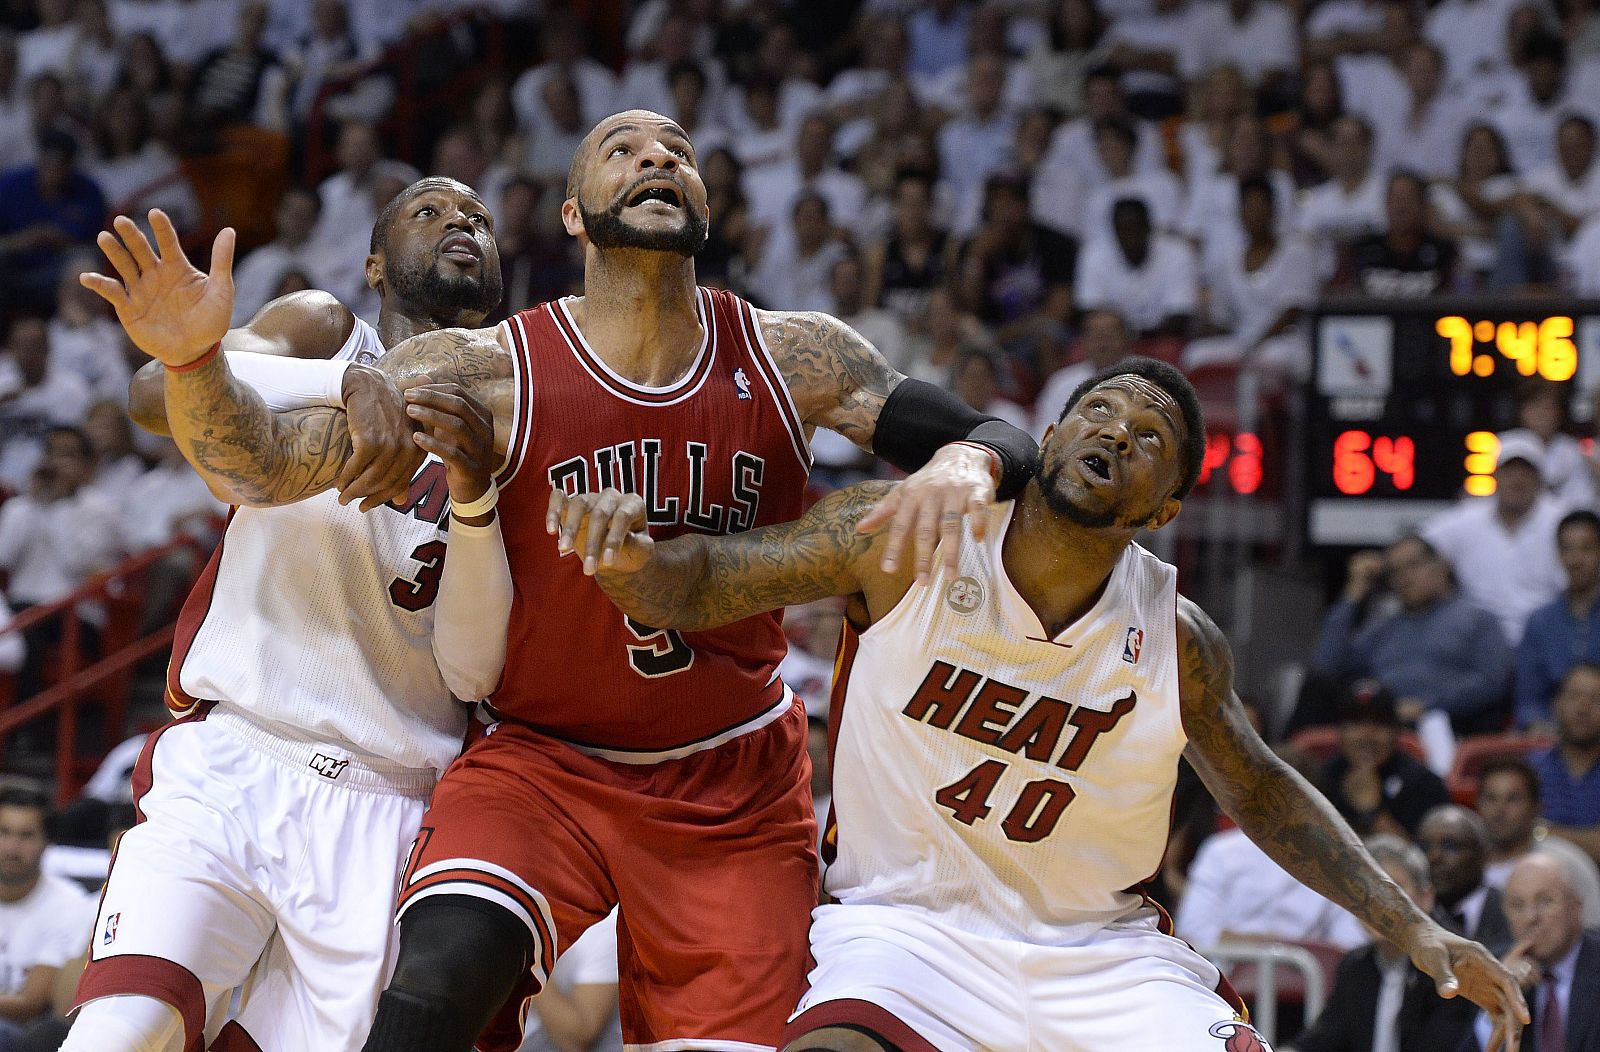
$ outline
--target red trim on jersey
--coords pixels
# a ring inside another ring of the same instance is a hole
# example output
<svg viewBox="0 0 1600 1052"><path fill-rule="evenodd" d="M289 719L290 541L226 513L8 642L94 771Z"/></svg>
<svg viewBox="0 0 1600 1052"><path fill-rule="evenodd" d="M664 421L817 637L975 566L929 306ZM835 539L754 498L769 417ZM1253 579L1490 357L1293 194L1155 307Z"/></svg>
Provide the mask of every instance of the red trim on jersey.
<svg viewBox="0 0 1600 1052"><path fill-rule="evenodd" d="M265 1052L262 1048L248 1032L235 1020L231 1020L224 1026L210 1046L209 1052Z"/></svg>
<svg viewBox="0 0 1600 1052"><path fill-rule="evenodd" d="M175 716L185 716L200 700L188 695L181 686L182 667L211 608L227 535L238 509L235 505L229 509L224 528L210 559L195 583L184 603L176 623L174 639L168 665L166 681L166 703Z"/></svg>
<svg viewBox="0 0 1600 1052"><path fill-rule="evenodd" d="M864 1028L891 1042L901 1052L938 1052L934 1045L903 1021L881 1006L866 1000L847 998L824 1002L804 1011L787 1025L780 1041L780 1046L795 1042L809 1033L829 1026L852 1026Z"/></svg>
<svg viewBox="0 0 1600 1052"><path fill-rule="evenodd" d="M397 908L397 914L404 911L419 893L443 884L471 884L489 888L509 896L520 908L534 927L539 943L539 956L534 968L536 972L542 967L545 977L554 965L555 953L554 941L539 905L531 895L516 883L496 874L464 867L436 871L413 882L404 890Z"/></svg>
<svg viewBox="0 0 1600 1052"><path fill-rule="evenodd" d="M696 306L705 334L698 356L687 375L667 387L650 388L630 383L617 376L589 346L561 300L547 304L552 318L568 346L586 372L604 388L619 398L642 405L668 405L681 401L697 392L710 374L717 352L716 326L706 310L701 290L696 288Z"/></svg>
<svg viewBox="0 0 1600 1052"><path fill-rule="evenodd" d="M768 350L760 333L759 322L754 315L754 309L748 302L736 300L739 325L747 346L750 358L760 374L789 432L794 449L803 469L809 473L813 460L805 434L804 427L780 369Z"/></svg>
<svg viewBox="0 0 1600 1052"><path fill-rule="evenodd" d="M530 442L532 429L532 369L530 343L527 336L525 316L532 314L531 309L514 315L505 322L512 344L513 381L516 401L514 406L505 464L495 477L499 487L506 487L518 473Z"/></svg>
<svg viewBox="0 0 1600 1052"><path fill-rule="evenodd" d="M214 706L214 702L198 702L191 712L162 726L149 736L140 751L131 775L130 784L137 822L146 821L139 804L153 786L153 754L160 738L173 728L182 725L203 721Z"/></svg>
<svg viewBox="0 0 1600 1052"><path fill-rule="evenodd" d="M192 972L180 964L161 957L137 954L124 954L88 962L80 979L71 1011L75 1011L90 1001L109 996L136 995L151 997L175 1008L183 1019L185 1039L181 1052L204 1052L205 1003L202 983Z"/></svg>
<svg viewBox="0 0 1600 1052"><path fill-rule="evenodd" d="M1146 905L1153 907L1158 912L1158 929L1160 933L1169 937L1177 938L1171 916L1162 904L1150 895L1145 883L1141 883L1127 891L1140 895ZM1219 967L1219 979L1215 991L1236 1013L1242 1021L1249 1023L1249 1014L1248 1007ZM1188 942L1183 943L1193 949Z"/></svg>
<svg viewBox="0 0 1600 1052"><path fill-rule="evenodd" d="M836 656L833 685L830 695L828 727L828 752L830 793L838 733L842 719L851 671L859 649L859 633L846 619L841 622L841 637ZM819 849L824 863L830 865L836 860L838 843L838 825L835 805L831 798Z"/></svg>

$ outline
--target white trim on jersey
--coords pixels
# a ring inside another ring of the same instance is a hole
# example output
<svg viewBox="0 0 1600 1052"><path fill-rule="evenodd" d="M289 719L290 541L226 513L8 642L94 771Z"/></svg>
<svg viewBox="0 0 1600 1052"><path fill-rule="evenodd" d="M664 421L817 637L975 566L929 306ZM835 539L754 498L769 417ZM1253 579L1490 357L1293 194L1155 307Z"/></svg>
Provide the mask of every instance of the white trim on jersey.
<svg viewBox="0 0 1600 1052"><path fill-rule="evenodd" d="M678 1038L644 1044L624 1043L624 1052L698 1052L702 1050L706 1052L775 1052L775 1047L744 1042L698 1038Z"/></svg>
<svg viewBox="0 0 1600 1052"><path fill-rule="evenodd" d="M506 486L515 478L521 466L531 435L531 422L521 419L530 409L530 405L525 405L523 395L524 349L527 345L526 331L519 313L501 323L511 348L512 376L512 410L510 430L504 461L495 469L496 485Z"/></svg>
<svg viewBox="0 0 1600 1052"><path fill-rule="evenodd" d="M448 858L426 865L410 876L407 881L408 888L433 874L449 870L460 870L488 874L502 879L522 890L534 902L549 935L549 961L545 957L545 946L537 926L523 905L512 895L486 884L473 882L468 878L444 881L414 893L401 892L402 902L396 916L397 920L416 903L438 894L465 895L493 902L507 909L523 921L530 933L534 947L534 958L530 969L542 987L548 980L548 973L559 953L559 933L546 897L510 870L486 860L470 858Z"/></svg>
<svg viewBox="0 0 1600 1052"><path fill-rule="evenodd" d="M790 436L792 445L803 469L809 474L814 460L804 432L804 425L782 373L766 344L754 307L746 301L741 301L741 322L747 329L746 337L751 346L753 361L776 406Z"/></svg>
<svg viewBox="0 0 1600 1052"><path fill-rule="evenodd" d="M702 342L692 363L682 378L668 385L656 387L635 383L615 371L592 348L568 308L568 301L576 297L564 297L549 304L552 311L559 309L573 335L569 336L566 328L558 323L557 327L578 362L595 381L623 400L646 407L657 407L675 405L691 397L701 389L713 371L717 349L716 326L708 317L704 301L704 291L696 287L696 311L703 330ZM613 383L629 390L657 397L672 394L672 398L659 401L649 401L632 398L613 387ZM596 367L603 371L604 376L596 372Z"/></svg>
<svg viewBox="0 0 1600 1052"><path fill-rule="evenodd" d="M655 764L681 758L718 747L723 744L766 727L784 716L794 704L795 696L791 688L785 683L783 693L778 702L770 709L751 719L705 739L666 750L649 752L608 749L571 742L563 742L582 754L614 762L633 764Z"/></svg>

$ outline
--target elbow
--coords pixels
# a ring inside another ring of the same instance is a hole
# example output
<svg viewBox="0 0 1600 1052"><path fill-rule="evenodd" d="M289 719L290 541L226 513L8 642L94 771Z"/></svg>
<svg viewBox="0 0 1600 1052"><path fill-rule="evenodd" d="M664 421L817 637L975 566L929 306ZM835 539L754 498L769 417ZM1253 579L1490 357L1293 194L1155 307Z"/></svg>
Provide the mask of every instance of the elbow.
<svg viewBox="0 0 1600 1052"><path fill-rule="evenodd" d="M504 656L502 651L499 662L470 667L452 659L435 648L435 657L442 679L452 695L463 702L475 702L488 699L499 686L504 671Z"/></svg>
<svg viewBox="0 0 1600 1052"><path fill-rule="evenodd" d="M140 427L149 433L170 437L171 431L165 416L162 366L157 362L152 362L138 370L130 382L128 408L130 418Z"/></svg>

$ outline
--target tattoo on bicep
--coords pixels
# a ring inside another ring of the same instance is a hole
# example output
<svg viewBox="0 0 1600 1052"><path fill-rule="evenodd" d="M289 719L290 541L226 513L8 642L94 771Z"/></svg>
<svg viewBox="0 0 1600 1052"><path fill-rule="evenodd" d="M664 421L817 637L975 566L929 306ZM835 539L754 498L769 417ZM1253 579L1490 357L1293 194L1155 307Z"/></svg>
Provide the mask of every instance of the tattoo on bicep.
<svg viewBox="0 0 1600 1052"><path fill-rule="evenodd" d="M482 331L459 329L442 329L415 336L399 344L379 361L378 367L397 381L420 378L435 382L456 382L471 392L480 394L491 382L511 376L510 357L494 337Z"/></svg>
<svg viewBox="0 0 1600 1052"><path fill-rule="evenodd" d="M864 448L870 443L878 416L890 392L902 378L870 343L840 320L817 312L771 312L760 315L765 339L806 423L829 427Z"/></svg>
<svg viewBox="0 0 1600 1052"><path fill-rule="evenodd" d="M1213 794L1251 839L1299 881L1371 924L1396 930L1410 916L1406 898L1366 854L1355 835L1326 799L1260 742L1233 693L1231 659L1224 636L1212 621L1192 606L1186 618L1190 629L1181 662L1189 688L1183 701L1191 747L1189 753Z"/></svg>

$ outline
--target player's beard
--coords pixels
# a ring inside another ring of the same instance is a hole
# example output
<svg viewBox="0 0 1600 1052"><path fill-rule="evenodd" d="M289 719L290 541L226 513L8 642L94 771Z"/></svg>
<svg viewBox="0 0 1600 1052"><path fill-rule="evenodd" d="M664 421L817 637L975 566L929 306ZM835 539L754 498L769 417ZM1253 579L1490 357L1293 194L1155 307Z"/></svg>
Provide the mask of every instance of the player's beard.
<svg viewBox="0 0 1600 1052"><path fill-rule="evenodd" d="M386 260L384 278L388 288L403 302L422 309L435 318L449 319L463 313L488 314L498 307L503 296L503 284L497 258L490 254L482 259L479 275L464 272L451 275L442 271L438 254L425 260Z"/></svg>
<svg viewBox="0 0 1600 1052"><path fill-rule="evenodd" d="M1076 504L1060 487L1061 475L1071 461L1059 460L1046 467L1040 478L1041 488L1046 505L1053 511L1077 526L1094 529L1133 525L1149 521L1155 514L1154 508L1144 516L1132 516L1119 513L1123 510L1114 504L1094 511Z"/></svg>
<svg viewBox="0 0 1600 1052"><path fill-rule="evenodd" d="M626 205L624 195L603 211L591 212L579 198L577 203L585 232L594 246L601 249L621 248L668 252L691 258L704 248L708 238L709 225L706 217L687 204L683 205L684 221L676 229L660 230L644 230L630 225L623 218Z"/></svg>

